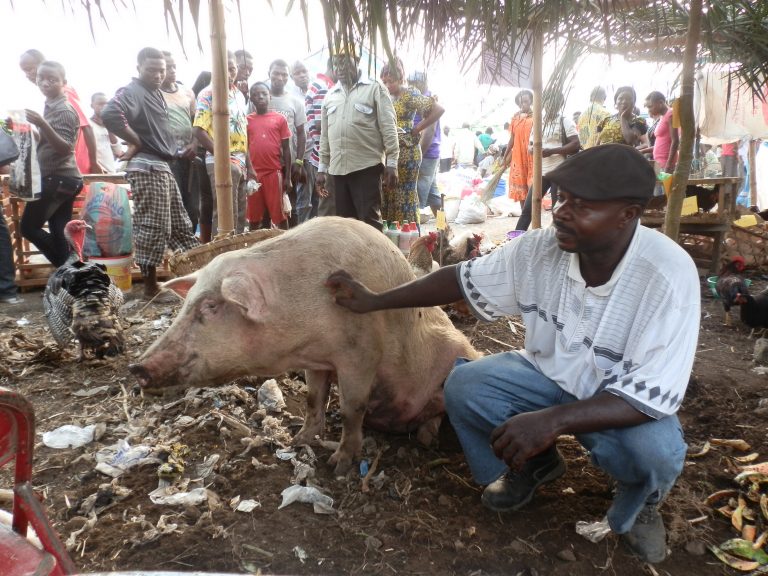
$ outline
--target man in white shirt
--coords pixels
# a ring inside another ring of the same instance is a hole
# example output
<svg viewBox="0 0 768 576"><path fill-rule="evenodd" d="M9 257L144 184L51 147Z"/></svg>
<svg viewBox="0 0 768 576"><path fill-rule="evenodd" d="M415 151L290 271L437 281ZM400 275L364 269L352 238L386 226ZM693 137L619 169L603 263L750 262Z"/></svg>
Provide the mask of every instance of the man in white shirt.
<svg viewBox="0 0 768 576"><path fill-rule="evenodd" d="M459 167L471 167L475 166L475 160L478 152L484 152L482 144L477 137L471 130L469 123L464 123L460 129L454 132L454 156Z"/></svg>
<svg viewBox="0 0 768 576"><path fill-rule="evenodd" d="M606 517L610 526L645 562L659 562L666 556L666 533L658 508L683 468L686 446L676 413L684 397L696 350L700 316L700 286L694 262L673 240L638 223L644 207L653 194L656 175L639 151L625 145L606 145L589 149L563 162L548 175L561 189L561 201L553 211L553 227L530 231L485 256L445 268L387 292L373 293L342 271L332 274L326 283L338 303L356 312L446 304L464 298L478 317L487 320L520 314L526 326L525 350L488 356L472 362L460 361L445 383L446 408L476 482L485 486L482 502L494 511L514 511L529 503L538 487L565 473L565 464L555 445L560 434L572 434L591 452L592 462L616 480L617 491Z"/></svg>
<svg viewBox="0 0 768 576"><path fill-rule="evenodd" d="M454 159L455 145L455 141L454 137L450 132L450 127L446 126L443 129L443 133L440 146L440 155L439 172L446 172L450 171Z"/></svg>

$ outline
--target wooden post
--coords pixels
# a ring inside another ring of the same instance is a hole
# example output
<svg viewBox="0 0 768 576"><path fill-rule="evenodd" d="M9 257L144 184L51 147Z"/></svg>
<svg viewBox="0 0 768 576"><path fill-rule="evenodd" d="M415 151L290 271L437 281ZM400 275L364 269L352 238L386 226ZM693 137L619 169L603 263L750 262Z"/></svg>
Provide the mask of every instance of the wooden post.
<svg viewBox="0 0 768 576"><path fill-rule="evenodd" d="M228 94L229 90L225 22L222 0L210 0L211 43L212 53L212 82L213 96L212 100L215 188L218 216L218 232L216 238L222 238L234 232L234 217L232 207L232 181L230 163Z"/></svg>
<svg viewBox="0 0 768 576"><path fill-rule="evenodd" d="M533 229L541 228L542 205L541 201L542 181L542 99L542 57L543 49L542 32L538 30L534 34L533 48L534 52L533 57L533 124L532 128L533 138L533 177L531 211L532 225Z"/></svg>
<svg viewBox="0 0 768 576"><path fill-rule="evenodd" d="M702 7L702 0L692 0L689 9L689 25L681 76L681 86L679 102L679 113L681 125L681 131L678 162L674 174L674 180L667 204L664 226L664 233L674 241L678 241L682 208L691 167L696 128L693 107L695 66L701 29Z"/></svg>
<svg viewBox="0 0 768 576"><path fill-rule="evenodd" d="M749 178L750 194L750 205L754 206L758 206L757 189L756 158L757 144L757 140L750 140L748 155Z"/></svg>

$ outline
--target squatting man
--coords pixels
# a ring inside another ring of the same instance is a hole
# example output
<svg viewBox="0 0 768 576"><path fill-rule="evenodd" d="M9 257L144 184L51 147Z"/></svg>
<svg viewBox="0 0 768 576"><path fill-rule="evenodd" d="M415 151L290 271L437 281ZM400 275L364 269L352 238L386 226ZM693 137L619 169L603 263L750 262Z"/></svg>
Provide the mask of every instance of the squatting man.
<svg viewBox="0 0 768 576"><path fill-rule="evenodd" d="M391 290L375 294L342 270L332 274L326 282L337 303L359 314L384 309L442 305L464 299L477 316L487 321L520 314L527 329L524 350L496 354L469 362L460 359L444 384L446 408L476 482L485 486L481 502L491 510L516 511L531 501L537 488L565 474L565 464L556 447L557 436L572 433L590 453L592 461L615 480L616 491L606 518L611 528L645 562L661 562L666 556L666 533L658 507L682 471L687 446L676 413L684 397L696 349L700 315L699 279L693 261L677 244L663 234L640 225L640 217L655 188L654 171L642 155L630 146L611 144L590 148L568 159L547 175L561 190L550 228L530 231L482 257L445 268Z"/></svg>

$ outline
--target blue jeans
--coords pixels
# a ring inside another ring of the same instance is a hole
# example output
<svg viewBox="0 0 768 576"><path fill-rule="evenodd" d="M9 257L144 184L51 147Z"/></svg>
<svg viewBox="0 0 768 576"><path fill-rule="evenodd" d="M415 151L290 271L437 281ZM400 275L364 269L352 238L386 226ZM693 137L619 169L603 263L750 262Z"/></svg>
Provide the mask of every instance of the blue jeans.
<svg viewBox="0 0 768 576"><path fill-rule="evenodd" d="M516 414L531 412L577 401L575 397L566 392L516 352L508 352L485 357L471 362L460 358L445 384L445 400L447 413L461 443L474 478L481 486L493 482L507 471L507 465L495 456L489 441L492 430ZM607 515L610 526L615 533L622 534L631 530L637 516L645 505L658 503L666 496L682 470L687 448L678 418L674 415L658 420L653 420L636 426L577 435L577 439L591 454L592 463L603 470L617 482L617 491Z"/></svg>
<svg viewBox="0 0 768 576"><path fill-rule="evenodd" d="M20 224L20 229L22 236L34 244L37 249L57 268L65 263L69 255L70 249L64 234L65 225L72 219L73 206L76 195L83 187L83 180L77 177L59 176L42 177L41 196L39 200L26 203ZM49 231L44 231L43 226L47 220Z"/></svg>
<svg viewBox="0 0 768 576"><path fill-rule="evenodd" d="M428 206L436 211L441 207L441 200L436 183L436 174L440 158L422 158L417 183L417 189L420 209Z"/></svg>
<svg viewBox="0 0 768 576"><path fill-rule="evenodd" d="M12 245L8 227L3 212L2 207L0 207L0 297L12 297L16 295L17 291L15 283L15 270L14 266Z"/></svg>

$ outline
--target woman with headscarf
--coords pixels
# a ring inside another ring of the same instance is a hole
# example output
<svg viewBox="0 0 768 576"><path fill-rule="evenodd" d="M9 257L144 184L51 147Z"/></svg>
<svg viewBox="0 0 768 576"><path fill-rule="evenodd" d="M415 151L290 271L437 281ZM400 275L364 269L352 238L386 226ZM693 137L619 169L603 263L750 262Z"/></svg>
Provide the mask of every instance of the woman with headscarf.
<svg viewBox="0 0 768 576"><path fill-rule="evenodd" d="M516 200L523 204L526 198L529 188L532 183L533 171L532 155L529 150L529 141L533 120L533 116L531 107L533 102L533 93L528 90L522 90L515 97L515 103L520 109L511 119L509 128L510 137L502 165L506 165L511 161L509 177L509 196L512 200Z"/></svg>
<svg viewBox="0 0 768 576"><path fill-rule="evenodd" d="M611 116L602 121L597 128L598 136L597 145L615 143L636 146L640 143L641 138L648 130L646 120L635 113L636 94L634 89L628 85L617 89L614 98L614 102L618 113Z"/></svg>
<svg viewBox="0 0 768 576"><path fill-rule="evenodd" d="M381 81L388 89L395 109L400 151L398 165L398 187L394 189L387 188L383 189L382 218L388 222L397 221L402 222L406 221L419 223L419 200L417 190L417 183L421 158L420 135L428 127L437 122L445 110L431 97L422 95L418 89L404 84L406 76L400 58L394 60L394 66L386 65L381 70ZM414 125L414 117L418 111L422 120Z"/></svg>

